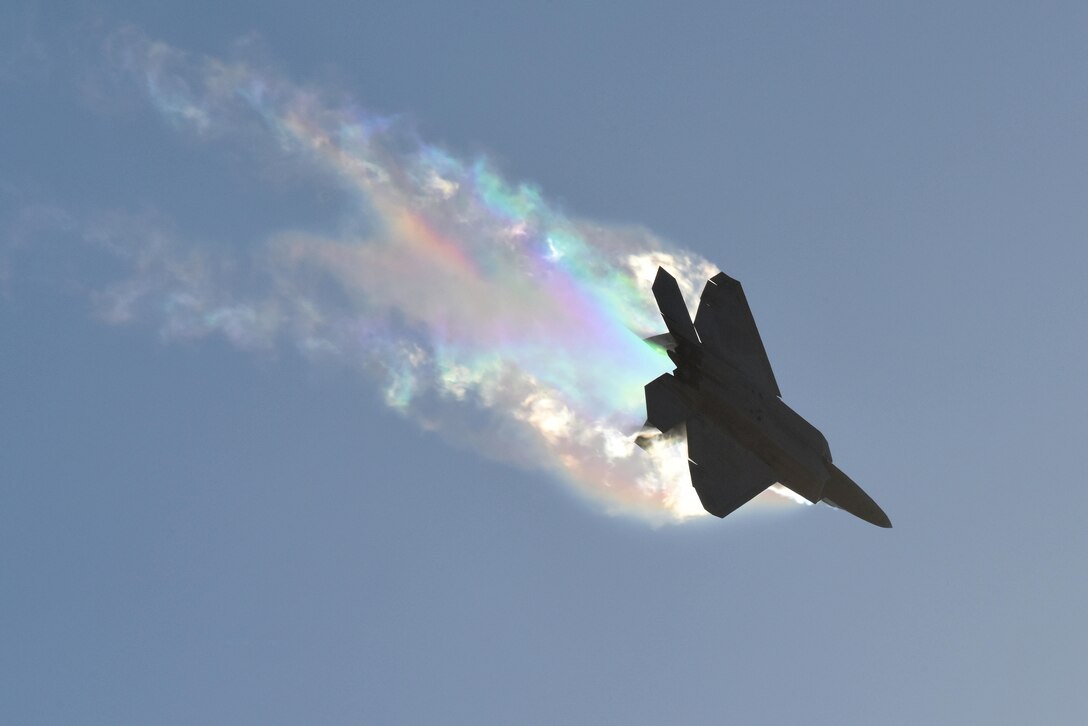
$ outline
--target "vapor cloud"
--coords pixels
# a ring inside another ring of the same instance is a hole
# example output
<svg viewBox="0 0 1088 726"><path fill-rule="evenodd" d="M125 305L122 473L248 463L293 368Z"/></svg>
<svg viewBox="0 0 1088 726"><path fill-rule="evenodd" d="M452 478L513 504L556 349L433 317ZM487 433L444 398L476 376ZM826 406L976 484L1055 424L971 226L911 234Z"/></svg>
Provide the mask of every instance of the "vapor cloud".
<svg viewBox="0 0 1088 726"><path fill-rule="evenodd" d="M82 224L85 239L125 262L129 274L93 292L96 310L108 322L153 324L171 339L221 335L242 349L261 350L290 345L306 356L358 367L375 380L386 403L424 426L488 456L551 472L608 511L663 522L704 514L688 478L684 439L659 437L644 452L632 443L645 417L642 385L673 366L641 339L664 330L649 291L658 264L676 274L689 300L717 267L640 229L567 217L532 185L508 183L484 158L466 159L419 139L405 121L372 115L332 94L293 83L256 63L192 55L127 30L111 36L106 49L110 62L178 133L200 140L261 145L262 152L339 187L345 200L335 232L289 228L269 236L258 249L230 254L187 242L160 219L106 213ZM765 493L763 503L787 500Z"/></svg>

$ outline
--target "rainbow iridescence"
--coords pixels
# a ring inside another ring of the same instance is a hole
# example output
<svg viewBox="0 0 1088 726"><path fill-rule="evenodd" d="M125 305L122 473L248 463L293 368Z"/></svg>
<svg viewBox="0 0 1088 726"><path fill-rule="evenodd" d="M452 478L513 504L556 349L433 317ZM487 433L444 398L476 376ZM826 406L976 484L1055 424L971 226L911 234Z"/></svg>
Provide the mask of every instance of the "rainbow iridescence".
<svg viewBox="0 0 1088 726"><path fill-rule="evenodd" d="M672 367L667 357L641 339L663 331L649 288L658 265L666 265L682 282L686 294L717 270L704 259L672 248L643 229L610 226L569 218L547 202L534 186L509 184L483 159L464 161L443 149L422 142L400 121L372 116L244 64L191 56L125 32L112 43L119 59L141 82L157 110L170 121L201 136L265 137L267 149L311 173L316 169L346 192L341 232L333 236L295 231L274 235L263 252L264 281L245 293L207 272L209 262L164 261L156 277L116 286L106 297L115 319L129 319L151 307L172 336L218 332L245 346L286 338L306 353L355 361L379 378L387 404L427 426L491 456L557 472L579 492L604 504L609 511L638 514L659 522L704 514L688 480L684 439L660 437L644 452L632 443L645 417L643 385Z"/></svg>

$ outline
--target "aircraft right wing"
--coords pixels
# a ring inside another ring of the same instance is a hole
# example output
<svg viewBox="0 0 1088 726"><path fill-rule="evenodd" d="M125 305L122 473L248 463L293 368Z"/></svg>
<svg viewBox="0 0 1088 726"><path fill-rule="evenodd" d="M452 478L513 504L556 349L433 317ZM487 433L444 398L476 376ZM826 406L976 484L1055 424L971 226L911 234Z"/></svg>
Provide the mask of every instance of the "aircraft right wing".
<svg viewBox="0 0 1088 726"><path fill-rule="evenodd" d="M705 348L737 369L763 390L781 396L777 383L749 306L740 283L724 273L720 273L708 281L704 289L694 322L694 326Z"/></svg>
<svg viewBox="0 0 1088 726"><path fill-rule="evenodd" d="M776 482L776 477L768 466L725 431L709 422L705 416L697 415L686 419L689 466L692 483L705 509L715 516L724 517L737 509Z"/></svg>

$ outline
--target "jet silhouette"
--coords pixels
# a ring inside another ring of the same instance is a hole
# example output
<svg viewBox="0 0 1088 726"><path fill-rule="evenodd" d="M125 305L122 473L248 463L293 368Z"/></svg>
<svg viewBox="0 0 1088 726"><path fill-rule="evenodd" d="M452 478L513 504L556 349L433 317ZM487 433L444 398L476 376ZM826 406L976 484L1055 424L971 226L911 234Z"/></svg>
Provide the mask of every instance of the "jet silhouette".
<svg viewBox="0 0 1088 726"><path fill-rule="evenodd" d="M677 368L645 385L647 425L665 433L685 425L691 481L706 511L723 518L777 482L814 503L823 501L880 527L892 527L889 519L873 499L833 464L828 444L821 432L786 405L783 400L740 282L720 272L706 283L693 324L675 278L660 267L652 289L669 332L646 341L665 349ZM645 446L645 436L635 440Z"/></svg>

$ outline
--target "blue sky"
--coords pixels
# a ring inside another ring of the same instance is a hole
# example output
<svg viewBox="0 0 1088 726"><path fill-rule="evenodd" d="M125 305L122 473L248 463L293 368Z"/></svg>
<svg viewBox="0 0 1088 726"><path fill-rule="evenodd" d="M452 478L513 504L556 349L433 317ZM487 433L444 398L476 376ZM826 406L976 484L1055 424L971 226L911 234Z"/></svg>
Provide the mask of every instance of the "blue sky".
<svg viewBox="0 0 1088 726"><path fill-rule="evenodd" d="M467 3L186 4L171 8L120 3L8 3L0 16L0 230L0 683L0 719L6 723L654 723L702 720L781 723L1080 723L1088 711L1085 692L1083 436L1088 206L1086 10L1079 4L922 3L899 9L863 3L791 4ZM138 245L156 231L244 261L260 241L288 230L328 234L343 211L336 189L240 133L207 139L174 126L114 70L104 46L124 26L188 53L251 58L276 77L351 97L375 113L408 115L424 138L469 159L485 152L510 181L529 180L568 215L614 225L637 224L742 280L786 401L827 434L837 464L877 499L896 525L886 532L822 506L655 527L581 499L547 470L516 467L424 429L386 406L376 382L353 367L312 360L285 345L255 350L218 333L179 340L146 316L120 326L103 320L94 294L126 271L87 240L122 225Z"/></svg>

